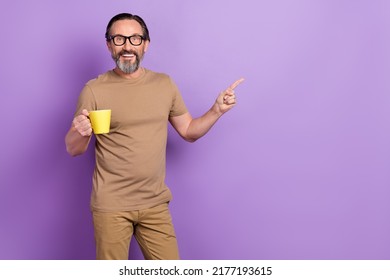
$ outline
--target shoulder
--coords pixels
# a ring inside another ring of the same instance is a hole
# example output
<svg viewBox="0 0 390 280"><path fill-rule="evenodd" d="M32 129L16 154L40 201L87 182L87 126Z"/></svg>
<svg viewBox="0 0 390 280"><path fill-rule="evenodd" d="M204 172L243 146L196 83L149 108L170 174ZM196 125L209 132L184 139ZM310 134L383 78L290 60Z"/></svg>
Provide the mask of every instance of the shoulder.
<svg viewBox="0 0 390 280"><path fill-rule="evenodd" d="M160 91L166 90L171 93L175 93L179 91L177 86L171 76L165 73L156 72L149 70L146 69L146 76L145 80L146 84L147 84L151 86L158 87Z"/></svg>
<svg viewBox="0 0 390 280"><path fill-rule="evenodd" d="M108 71L104 73L99 75L99 76L93 79L89 80L86 84L88 86L93 87L102 83L105 83L113 80L115 77L112 73L112 71Z"/></svg>
<svg viewBox="0 0 390 280"><path fill-rule="evenodd" d="M167 74L165 73L157 72L147 69L145 69L146 75L145 75L147 80L150 81L168 82L172 82L172 81L171 77Z"/></svg>

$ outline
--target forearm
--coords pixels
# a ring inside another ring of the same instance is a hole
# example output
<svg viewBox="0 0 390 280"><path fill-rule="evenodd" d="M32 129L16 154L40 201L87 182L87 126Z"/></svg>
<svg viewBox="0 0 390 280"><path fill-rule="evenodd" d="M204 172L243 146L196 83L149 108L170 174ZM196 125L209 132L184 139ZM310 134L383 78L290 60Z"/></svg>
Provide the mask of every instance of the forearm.
<svg viewBox="0 0 390 280"><path fill-rule="evenodd" d="M189 112L183 114L179 116L171 117L169 119L172 125L180 135L183 138L187 141L193 142L205 135L213 126L221 116L235 106L236 100L234 90L244 79L239 79L228 88L224 91L220 93L212 107L202 116L193 120Z"/></svg>
<svg viewBox="0 0 390 280"><path fill-rule="evenodd" d="M65 138L66 149L69 154L73 156L75 156L79 155L83 153L87 150L91 137L91 135L87 136L83 136L76 130L74 126L72 126L70 130L68 132Z"/></svg>
<svg viewBox="0 0 390 280"><path fill-rule="evenodd" d="M218 107L215 103L209 111L208 111L202 116L198 118L192 119L188 127L186 135L186 140L190 142L193 142L197 140L206 134L223 114L218 108Z"/></svg>

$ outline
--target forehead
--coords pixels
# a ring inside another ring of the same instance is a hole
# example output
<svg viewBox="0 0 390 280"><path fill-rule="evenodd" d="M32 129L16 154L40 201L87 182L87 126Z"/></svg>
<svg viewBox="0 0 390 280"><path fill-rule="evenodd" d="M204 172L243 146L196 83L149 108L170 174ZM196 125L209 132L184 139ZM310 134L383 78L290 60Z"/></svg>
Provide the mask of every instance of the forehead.
<svg viewBox="0 0 390 280"><path fill-rule="evenodd" d="M135 20L123 19L125 20L120 20L113 23L110 30L111 35L120 34L129 36L135 34L143 34L143 31L141 25Z"/></svg>

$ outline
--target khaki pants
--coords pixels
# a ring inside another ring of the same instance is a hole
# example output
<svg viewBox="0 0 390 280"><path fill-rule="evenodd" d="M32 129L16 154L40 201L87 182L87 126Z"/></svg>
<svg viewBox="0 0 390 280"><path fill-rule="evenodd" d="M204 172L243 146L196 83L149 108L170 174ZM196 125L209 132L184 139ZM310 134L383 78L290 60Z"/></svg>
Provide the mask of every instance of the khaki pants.
<svg viewBox="0 0 390 280"><path fill-rule="evenodd" d="M93 216L95 235L97 259L114 260L128 260L130 241L133 234L139 244L145 259L149 260L166 259L179 259L177 242L170 213L168 207L168 203L163 204L149 209L135 211L117 212L109 213L93 211Z"/></svg>

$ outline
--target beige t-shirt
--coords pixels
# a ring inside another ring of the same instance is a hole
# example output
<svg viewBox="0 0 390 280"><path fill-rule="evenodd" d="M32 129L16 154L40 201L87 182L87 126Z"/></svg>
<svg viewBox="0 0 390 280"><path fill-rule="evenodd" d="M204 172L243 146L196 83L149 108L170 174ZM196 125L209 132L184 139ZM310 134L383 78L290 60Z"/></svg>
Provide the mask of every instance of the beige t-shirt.
<svg viewBox="0 0 390 280"><path fill-rule="evenodd" d="M133 80L128 80L119 76L113 71L109 71L88 82L83 89L80 95L75 115L79 115L83 108L89 110L112 109L110 133L96 135L96 164L93 177L93 188L91 198L91 208L95 211L126 211L146 209L171 200L171 193L165 183L167 131L168 120L169 116L178 116L186 113L187 109L177 87L169 76L145 69L141 77Z"/></svg>

